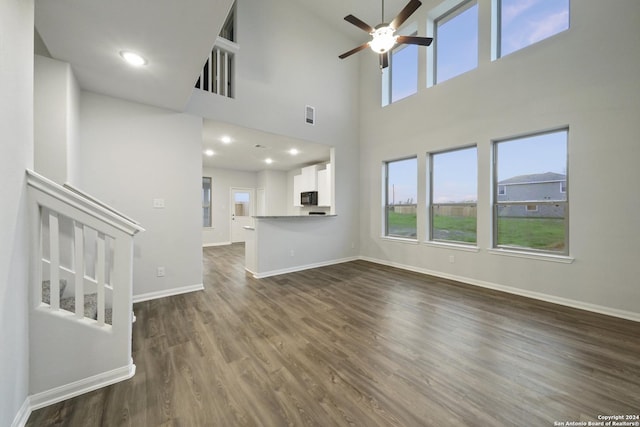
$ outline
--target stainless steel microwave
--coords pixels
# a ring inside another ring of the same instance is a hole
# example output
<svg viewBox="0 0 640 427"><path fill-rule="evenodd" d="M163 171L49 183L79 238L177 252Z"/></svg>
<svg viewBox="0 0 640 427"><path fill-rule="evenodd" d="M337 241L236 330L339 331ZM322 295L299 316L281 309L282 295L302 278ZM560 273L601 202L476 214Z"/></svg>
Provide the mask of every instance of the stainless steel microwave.
<svg viewBox="0 0 640 427"><path fill-rule="evenodd" d="M317 205L318 203L318 192L316 191L310 191L308 192L302 192L300 197L301 205L306 206Z"/></svg>

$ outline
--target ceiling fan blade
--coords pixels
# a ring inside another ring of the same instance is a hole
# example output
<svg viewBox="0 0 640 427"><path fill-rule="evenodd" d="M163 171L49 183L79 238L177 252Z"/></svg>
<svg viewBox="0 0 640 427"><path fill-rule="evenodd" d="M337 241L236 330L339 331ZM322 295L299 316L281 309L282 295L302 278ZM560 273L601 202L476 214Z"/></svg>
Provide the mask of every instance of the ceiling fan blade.
<svg viewBox="0 0 640 427"><path fill-rule="evenodd" d="M358 18L353 15L350 14L344 18L344 20L360 28L368 33L372 33L375 29Z"/></svg>
<svg viewBox="0 0 640 427"><path fill-rule="evenodd" d="M362 50L367 48L369 45L369 43L367 42L351 50L340 55L339 56L340 59L345 59L345 58L354 54Z"/></svg>
<svg viewBox="0 0 640 427"><path fill-rule="evenodd" d="M380 68L383 69L387 68L389 65L389 61L388 52L386 52L380 54Z"/></svg>
<svg viewBox="0 0 640 427"><path fill-rule="evenodd" d="M397 43L404 44L413 44L417 45L428 46L432 44L433 39L429 37L407 36L398 36L396 40Z"/></svg>
<svg viewBox="0 0 640 427"><path fill-rule="evenodd" d="M391 27L397 30L421 5L421 1L417 0L410 0L409 2L390 24Z"/></svg>

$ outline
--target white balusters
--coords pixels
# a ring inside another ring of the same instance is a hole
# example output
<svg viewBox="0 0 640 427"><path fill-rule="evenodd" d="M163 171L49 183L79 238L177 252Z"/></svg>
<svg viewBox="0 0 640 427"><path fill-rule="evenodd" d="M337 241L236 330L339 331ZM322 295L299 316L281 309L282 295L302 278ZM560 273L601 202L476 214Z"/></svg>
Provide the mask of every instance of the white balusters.
<svg viewBox="0 0 640 427"><path fill-rule="evenodd" d="M104 325L105 319L105 288L106 280L105 282L106 260L105 235L99 232L97 243L97 264L96 269L97 291L97 320L99 325Z"/></svg>
<svg viewBox="0 0 640 427"><path fill-rule="evenodd" d="M85 262L84 225L74 220L74 254L75 284L75 306L76 316L80 318L84 317L84 284Z"/></svg>
<svg viewBox="0 0 640 427"><path fill-rule="evenodd" d="M50 280L50 297L49 304L53 310L58 310L60 306L60 278L59 227L59 221L58 214L47 210L49 217L49 230Z"/></svg>
<svg viewBox="0 0 640 427"><path fill-rule="evenodd" d="M204 66L199 79L199 85L195 85L205 91L231 98L233 90L233 61L234 55L233 50L222 49L217 46L215 46L210 53Z"/></svg>

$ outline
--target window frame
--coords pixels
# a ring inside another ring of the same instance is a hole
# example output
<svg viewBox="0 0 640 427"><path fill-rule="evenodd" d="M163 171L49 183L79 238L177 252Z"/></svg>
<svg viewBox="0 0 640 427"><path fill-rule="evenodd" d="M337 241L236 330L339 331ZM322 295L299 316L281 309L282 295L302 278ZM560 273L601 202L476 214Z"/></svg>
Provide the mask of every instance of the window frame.
<svg viewBox="0 0 640 427"><path fill-rule="evenodd" d="M479 18L480 8L477 0L461 0L443 13L439 14L432 19L431 25L434 41L433 52L428 60L431 68L430 78L428 82L428 86L432 86L440 84L478 68L479 64L479 57L476 57L476 66L459 74L450 77L442 81L438 81L438 44L438 29L440 25L452 20L473 7L478 5L478 20ZM478 56L480 52L480 22L477 23L478 28L476 52Z"/></svg>
<svg viewBox="0 0 640 427"><path fill-rule="evenodd" d="M402 98L393 101L393 86L392 82L393 76L393 52L415 45L401 44L395 46L388 52L389 64L387 68L382 70L381 77L381 106L384 107L403 100L418 93L420 89L420 56L419 49L417 49L416 70L416 87L415 92ZM396 35L414 36L418 35L417 22L406 24L405 28L396 31Z"/></svg>
<svg viewBox="0 0 640 427"><path fill-rule="evenodd" d="M510 52L505 55L502 51L502 38L503 34L502 25L502 16L503 0L492 0L492 18L491 31L492 35L491 52L491 60L493 61L530 47L538 43L563 33L571 29L571 0L567 0L568 5L567 7L568 13L567 28L561 31L557 32L542 39L533 42Z"/></svg>
<svg viewBox="0 0 640 427"><path fill-rule="evenodd" d="M534 132L500 139L492 141L492 222L492 250L506 250L525 254L568 257L570 256L570 237L569 232L570 206L569 193L568 189L569 185L569 142L570 128L567 126L544 131ZM565 132L566 136L565 181L565 200L548 200L498 201L498 148L501 143L510 142L533 137L556 133ZM504 205L509 205L524 206L526 211L526 206L534 204L534 201L538 209L541 205L548 206L556 204L563 204L564 212L564 247L562 251L557 251L498 244L499 232L498 228L499 210L499 206Z"/></svg>
<svg viewBox="0 0 640 427"><path fill-rule="evenodd" d="M398 158L391 160L387 160L383 161L382 170L384 179L383 180L383 186L382 190L383 194L382 207L382 237L387 239L402 240L413 242L418 242L418 220L417 215L418 199L418 185L419 163L417 154L405 157ZM416 161L416 211L416 233L415 237L389 234L389 207L394 205L389 205L389 164L413 159Z"/></svg>
<svg viewBox="0 0 640 427"><path fill-rule="evenodd" d="M212 184L213 186L213 181L212 177L204 176L202 178L202 189L201 187L202 194L201 201L202 217L203 221L202 228L213 228L212 202L213 191ZM209 195L208 206L205 206L205 181L208 180L209 184ZM205 215L205 211L208 207L208 225L204 224Z"/></svg>
<svg viewBox="0 0 640 427"><path fill-rule="evenodd" d="M477 238L478 222L477 213L478 201L475 203L464 202L456 203L434 203L433 199L434 193L434 155L443 154L475 148L476 152L476 168L478 161L478 148L477 144L472 144L464 146L438 151L431 152L427 153L429 173L428 174L429 183L428 216L428 241L431 243L439 243L477 247ZM456 240L452 240L438 239L434 238L434 234L433 221L435 217L434 206L455 206L470 207L474 206L476 209L476 242L467 242ZM478 178L476 174L476 198L478 191Z"/></svg>

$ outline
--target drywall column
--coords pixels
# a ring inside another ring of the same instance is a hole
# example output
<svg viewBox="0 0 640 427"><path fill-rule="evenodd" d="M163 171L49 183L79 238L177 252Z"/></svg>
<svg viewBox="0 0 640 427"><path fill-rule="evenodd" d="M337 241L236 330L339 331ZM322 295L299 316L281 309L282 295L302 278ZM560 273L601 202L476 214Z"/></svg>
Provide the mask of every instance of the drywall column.
<svg viewBox="0 0 640 427"><path fill-rule="evenodd" d="M77 177L78 135L79 95L79 88L70 64L35 54L34 65L34 140L35 148L34 167L37 172L54 181L61 184L68 182L74 183Z"/></svg>

